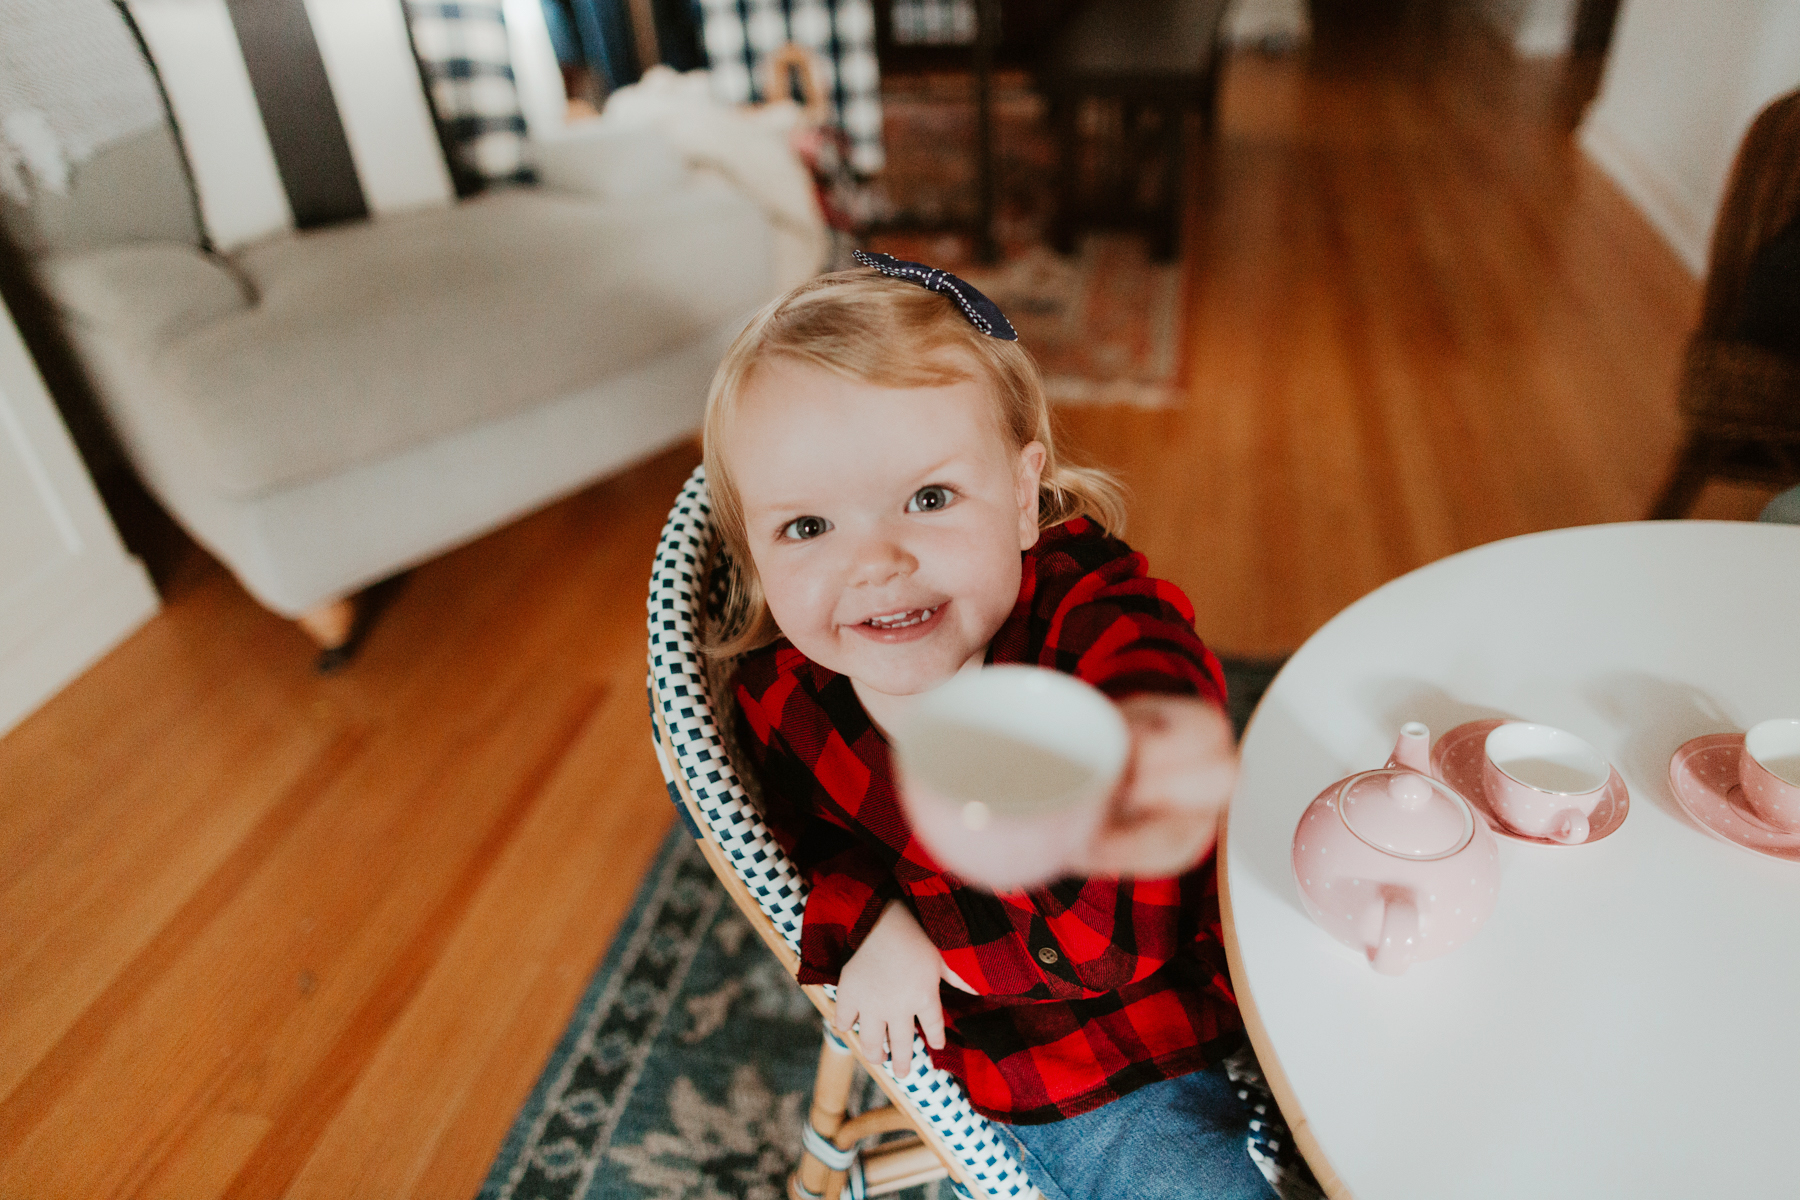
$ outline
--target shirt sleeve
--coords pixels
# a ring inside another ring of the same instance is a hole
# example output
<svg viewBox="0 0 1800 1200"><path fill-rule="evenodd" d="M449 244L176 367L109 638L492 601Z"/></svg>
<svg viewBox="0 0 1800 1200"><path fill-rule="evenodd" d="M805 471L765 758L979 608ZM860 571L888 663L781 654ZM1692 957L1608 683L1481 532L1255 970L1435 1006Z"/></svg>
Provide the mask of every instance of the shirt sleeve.
<svg viewBox="0 0 1800 1200"><path fill-rule="evenodd" d="M866 938L889 900L902 898L902 890L889 865L836 811L836 804L773 722L752 720L747 710L758 703L742 686L738 690L739 744L750 753L761 784L764 816L773 834L809 884L803 917L798 982L805 984L836 984L844 966Z"/></svg>
<svg viewBox="0 0 1800 1200"><path fill-rule="evenodd" d="M1192 605L1177 585L1148 576L1143 556L1114 541L1121 553L1083 571L1066 589L1049 589L1041 664L1071 673L1092 684L1115 700L1147 692L1195 696L1222 705L1226 696L1222 667L1194 630Z"/></svg>

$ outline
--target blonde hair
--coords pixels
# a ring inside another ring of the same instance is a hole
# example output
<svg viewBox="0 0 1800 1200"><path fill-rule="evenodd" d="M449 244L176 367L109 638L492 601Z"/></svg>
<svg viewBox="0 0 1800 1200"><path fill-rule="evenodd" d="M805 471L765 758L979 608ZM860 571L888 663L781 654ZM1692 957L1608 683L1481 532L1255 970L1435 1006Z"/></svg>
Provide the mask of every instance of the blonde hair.
<svg viewBox="0 0 1800 1200"><path fill-rule="evenodd" d="M724 450L729 423L759 364L779 355L857 381L883 387L937 387L972 380L987 385L1001 434L1015 453L1036 440L1046 449L1039 489L1039 529L1046 529L1079 515L1092 515L1113 534L1123 533L1125 514L1122 487L1104 471L1071 465L1058 459L1048 402L1037 366L1018 342L998 340L975 329L948 297L869 269L856 269L815 277L759 310L730 346L711 382L704 421L704 458L713 519L736 566L722 622L706 648L715 657L731 656L764 646L781 635L768 608L749 550L742 505Z"/></svg>

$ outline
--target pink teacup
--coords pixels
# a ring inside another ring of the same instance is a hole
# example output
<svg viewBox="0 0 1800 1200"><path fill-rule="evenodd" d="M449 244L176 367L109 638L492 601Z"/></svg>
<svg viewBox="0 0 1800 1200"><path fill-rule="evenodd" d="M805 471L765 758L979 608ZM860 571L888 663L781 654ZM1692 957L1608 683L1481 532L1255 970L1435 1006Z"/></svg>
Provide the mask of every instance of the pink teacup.
<svg viewBox="0 0 1800 1200"><path fill-rule="evenodd" d="M1739 782L1748 806L1768 825L1792 832L1800 832L1800 718L1775 718L1758 723L1746 733L1739 764Z"/></svg>
<svg viewBox="0 0 1800 1200"><path fill-rule="evenodd" d="M1598 803L1611 776L1611 765L1589 743L1569 732L1544 725L1510 721L1493 729L1486 738L1482 780L1490 807L1507 826L1518 833L1574 845L1586 841L1590 832L1589 817Z"/></svg>
<svg viewBox="0 0 1800 1200"><path fill-rule="evenodd" d="M896 733L894 753L901 799L914 833L943 869L989 890L1008 891L1045 884L1069 872L1098 829L1127 760L1131 739L1121 714L1103 693L1068 674L1027 666L998 666L960 673L919 699Z"/></svg>

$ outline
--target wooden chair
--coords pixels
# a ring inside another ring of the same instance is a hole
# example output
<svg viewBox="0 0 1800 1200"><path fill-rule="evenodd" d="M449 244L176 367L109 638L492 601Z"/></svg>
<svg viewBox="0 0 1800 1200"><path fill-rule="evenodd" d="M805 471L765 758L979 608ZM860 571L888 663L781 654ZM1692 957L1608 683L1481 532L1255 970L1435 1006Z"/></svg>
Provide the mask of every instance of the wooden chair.
<svg viewBox="0 0 1800 1200"><path fill-rule="evenodd" d="M1039 86L1047 97L1059 144L1058 204L1050 240L1061 253L1073 251L1076 229L1082 225L1121 225L1148 230L1155 257L1166 262L1177 253L1182 220L1187 113L1197 112L1208 137L1214 128L1223 50L1221 32L1227 0L1093 0L1079 8L1051 43L1039 69ZM1120 123L1115 143L1104 147L1112 161L1091 198L1083 196L1081 111L1090 100L1116 104ZM1154 170L1160 176L1151 199L1144 198L1146 175Z"/></svg>
<svg viewBox="0 0 1800 1200"><path fill-rule="evenodd" d="M735 769L728 693L729 665L712 664L700 649L710 623L719 618L732 565L714 535L703 468L697 468L676 501L659 543L649 593L649 695L656 749L671 798L715 873L752 927L791 974L796 971L806 884L768 830L753 799L754 778ZM831 1027L834 987L808 986L803 989L825 1018L825 1038L799 1165L788 1182L789 1200L875 1196L949 1176L959 1196L975 1200L1030 1200L1040 1194L986 1121L972 1109L960 1084L944 1071L916 1065L905 1081L835 1036ZM859 1067L874 1080L892 1103L847 1119L848 1098ZM903 1129L914 1136L865 1146L865 1140ZM915 1037L914 1064L930 1063L923 1040Z"/></svg>
<svg viewBox="0 0 1800 1200"><path fill-rule="evenodd" d="M1772 101L1751 125L1738 152L1711 245L1701 319L1685 353L1679 400L1688 424L1688 437L1650 514L1653 520L1684 516L1708 480L1718 478L1779 486L1800 481L1800 361L1741 338L1746 286L1759 251L1800 215L1800 91Z"/></svg>

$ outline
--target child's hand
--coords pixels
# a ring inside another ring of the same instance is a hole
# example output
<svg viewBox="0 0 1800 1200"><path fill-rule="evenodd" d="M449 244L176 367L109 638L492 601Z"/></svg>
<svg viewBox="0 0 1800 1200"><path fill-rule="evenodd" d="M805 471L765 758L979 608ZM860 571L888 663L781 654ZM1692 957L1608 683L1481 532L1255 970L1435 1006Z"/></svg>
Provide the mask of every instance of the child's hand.
<svg viewBox="0 0 1800 1200"><path fill-rule="evenodd" d="M1147 694L1128 698L1118 705L1131 733L1132 747L1124 779L1076 874L1168 877L1186 871L1211 851L1237 776L1238 758L1229 721L1217 706L1194 698Z"/></svg>
<svg viewBox="0 0 1800 1200"><path fill-rule="evenodd" d="M834 1024L841 1037L850 1038L852 1026L860 1022L859 1041L869 1061L881 1063L891 1050L893 1073L905 1079L911 1071L914 1021L918 1023L930 1048L941 1049L944 1044L944 1025L938 987L940 980L971 994L975 991L949 968L903 902L890 901L861 946L844 967L838 983Z"/></svg>

